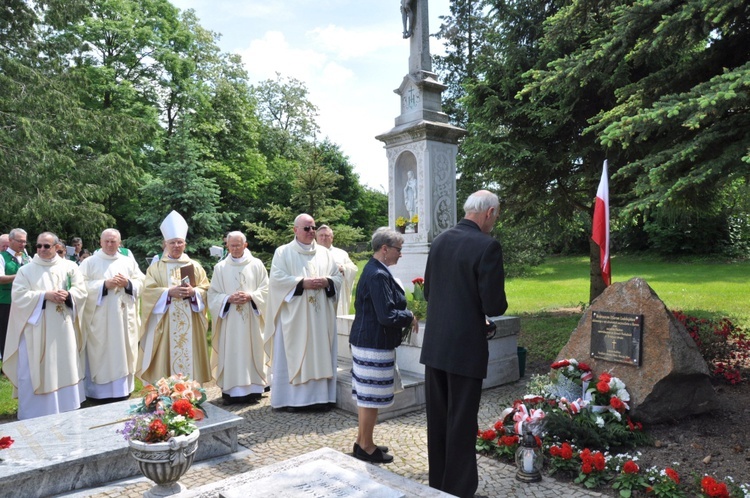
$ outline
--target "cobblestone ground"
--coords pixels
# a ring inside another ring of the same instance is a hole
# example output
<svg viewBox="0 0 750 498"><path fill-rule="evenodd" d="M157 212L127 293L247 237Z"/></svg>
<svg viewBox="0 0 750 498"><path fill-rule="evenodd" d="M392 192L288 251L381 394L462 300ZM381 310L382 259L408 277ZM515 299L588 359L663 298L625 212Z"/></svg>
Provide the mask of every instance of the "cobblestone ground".
<svg viewBox="0 0 750 498"><path fill-rule="evenodd" d="M223 406L218 387L207 385L207 391L211 402L244 418L238 436L242 458L223 461L211 465L197 464L179 481L190 489L221 480L227 477L249 471L324 447L350 454L357 430L357 416L338 409L325 413L289 413L272 411L268 394L259 404ZM425 410L424 409L376 424L375 439L377 443L389 446L395 461L383 467L395 473L427 485L428 475ZM586 491L580 487L545 477L540 483L524 484L515 480L515 467L480 455L478 460L479 474L478 495L490 497L513 497L558 498L571 496L582 497L601 497L605 495ZM488 427L497 420L500 412L524 392L525 380L483 391L479 415L479 428ZM120 486L91 491L95 497L139 497L154 484L142 478Z"/></svg>

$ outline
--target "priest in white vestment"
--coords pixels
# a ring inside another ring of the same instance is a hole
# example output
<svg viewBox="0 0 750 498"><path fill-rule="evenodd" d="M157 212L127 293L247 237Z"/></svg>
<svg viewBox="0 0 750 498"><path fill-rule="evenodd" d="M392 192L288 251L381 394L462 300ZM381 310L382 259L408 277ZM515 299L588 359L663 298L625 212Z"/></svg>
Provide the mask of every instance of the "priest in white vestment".
<svg viewBox="0 0 750 498"><path fill-rule="evenodd" d="M82 328L86 342L86 397L103 403L127 399L134 389L134 381L138 351L138 341L140 330L139 301L145 277L134 259L120 252L121 236L117 229L105 229L100 236L101 249L81 262L80 269L87 287L88 295L82 318Z"/></svg>
<svg viewBox="0 0 750 498"><path fill-rule="evenodd" d="M286 408L292 411L302 408L328 410L336 400L337 343L336 334L336 298L341 286L342 276L330 251L317 245L315 241L315 221L310 215L300 214L294 221L295 240L276 249L272 262L269 281L269 292L264 339L272 371L271 406L277 409Z"/></svg>
<svg viewBox="0 0 750 498"><path fill-rule="evenodd" d="M207 341L208 321L206 311L206 294L209 284L205 271L197 261L190 258L185 253L188 224L178 212L172 210L160 227L165 243L165 255L147 269L142 300L142 321L137 372L135 376L154 385L160 378L181 373L198 382L209 382L211 377Z"/></svg>
<svg viewBox="0 0 750 498"><path fill-rule="evenodd" d="M214 379L221 390L225 404L246 403L256 403L261 397L267 385L265 370L263 336L268 288L268 272L260 259L253 257L247 247L246 237L241 231L227 233L226 242L229 253L227 257L215 265L208 296L209 309L213 320L213 332L211 365Z"/></svg>
<svg viewBox="0 0 750 498"><path fill-rule="evenodd" d="M331 252L343 278L340 292L338 298L337 315L349 315L354 280L358 270L357 266L349 257L348 253L342 249L333 246L334 234L332 229L326 225L321 225L317 230L316 240L318 244L325 247Z"/></svg>
<svg viewBox="0 0 750 498"><path fill-rule="evenodd" d="M84 339L79 326L79 314L85 303L86 289L78 265L56 255L55 246L60 240L52 232L44 232L37 237L37 252L31 262L19 269L13 284L11 309L5 353L2 367L4 372L14 387L12 396L18 398L18 420L76 410L85 399L83 351Z"/></svg>

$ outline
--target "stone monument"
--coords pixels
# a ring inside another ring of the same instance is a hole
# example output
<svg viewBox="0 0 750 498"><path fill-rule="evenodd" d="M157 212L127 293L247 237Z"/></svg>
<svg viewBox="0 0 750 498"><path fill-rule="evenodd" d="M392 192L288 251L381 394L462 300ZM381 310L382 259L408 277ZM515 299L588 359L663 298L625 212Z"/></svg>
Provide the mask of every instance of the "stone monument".
<svg viewBox="0 0 750 498"><path fill-rule="evenodd" d="M595 299L580 321L568 342L558 355L558 359L575 358L588 364L597 375L606 371L624 382L631 397L630 405L632 418L649 423L669 422L687 416L711 411L716 405L716 396L708 375L708 368L692 338L645 281L639 278L634 278L626 282L614 283Z"/></svg>
<svg viewBox="0 0 750 498"><path fill-rule="evenodd" d="M402 260L390 270L411 290L414 277L423 277L430 243L441 232L455 225L457 220L456 191L456 160L458 140L467 133L463 129L450 124L448 116L442 112L441 92L447 87L440 83L433 72L429 44L428 0L401 0L403 38L410 39L409 71L395 91L401 98L400 112L393 129L376 137L385 144L388 161L389 185L389 226L397 227L396 220L403 217L405 237Z"/></svg>

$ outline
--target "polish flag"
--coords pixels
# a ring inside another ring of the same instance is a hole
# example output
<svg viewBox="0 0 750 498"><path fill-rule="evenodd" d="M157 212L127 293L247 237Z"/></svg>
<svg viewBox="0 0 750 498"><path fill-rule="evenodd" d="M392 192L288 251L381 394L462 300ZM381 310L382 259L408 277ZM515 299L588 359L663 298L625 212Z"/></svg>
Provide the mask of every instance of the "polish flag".
<svg viewBox="0 0 750 498"><path fill-rule="evenodd" d="M611 274L609 244L610 221L609 214L609 194L607 168L607 160L604 160L602 175L597 192L592 227L592 240L600 247L600 264L602 277L606 286L609 286L611 282Z"/></svg>

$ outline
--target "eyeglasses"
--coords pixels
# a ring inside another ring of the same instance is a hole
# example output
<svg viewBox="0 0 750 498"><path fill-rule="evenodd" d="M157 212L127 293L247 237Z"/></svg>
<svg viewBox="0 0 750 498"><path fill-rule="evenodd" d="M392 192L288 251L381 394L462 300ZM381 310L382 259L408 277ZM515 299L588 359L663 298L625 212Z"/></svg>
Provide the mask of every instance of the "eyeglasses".
<svg viewBox="0 0 750 498"><path fill-rule="evenodd" d="M315 226L306 226L301 228L306 232L312 231L316 231L317 229L317 227Z"/></svg>
<svg viewBox="0 0 750 498"><path fill-rule="evenodd" d="M27 241L26 240L10 239L18 243L24 245L24 246L27 245Z"/></svg>
<svg viewBox="0 0 750 498"><path fill-rule="evenodd" d="M58 250L56 251L58 255L63 255L64 253L64 251L62 250Z"/></svg>
<svg viewBox="0 0 750 498"><path fill-rule="evenodd" d="M397 250L399 254L402 252L402 247L399 247L388 245L388 247L392 248Z"/></svg>
<svg viewBox="0 0 750 498"><path fill-rule="evenodd" d="M42 249L40 248L48 249L53 246L49 244L43 244L37 243L36 246L37 249Z"/></svg>

